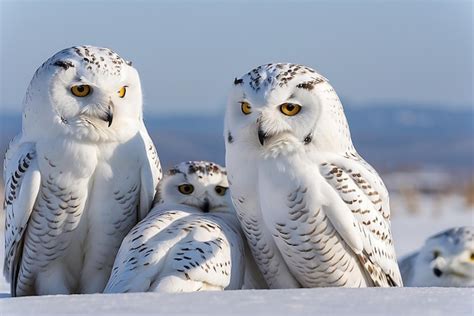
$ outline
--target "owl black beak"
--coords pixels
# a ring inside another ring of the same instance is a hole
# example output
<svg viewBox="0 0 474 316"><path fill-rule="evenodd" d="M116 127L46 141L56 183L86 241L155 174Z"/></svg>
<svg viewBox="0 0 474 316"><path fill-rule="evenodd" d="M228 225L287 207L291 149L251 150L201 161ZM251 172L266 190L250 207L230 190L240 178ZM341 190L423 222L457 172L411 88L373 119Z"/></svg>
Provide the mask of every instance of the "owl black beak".
<svg viewBox="0 0 474 316"><path fill-rule="evenodd" d="M263 146L267 137L268 137L267 133L263 132L263 130L262 130L260 125L259 124L258 131L258 138L261 145Z"/></svg>
<svg viewBox="0 0 474 316"><path fill-rule="evenodd" d="M108 127L110 127L113 121L113 112L109 111L107 114L107 118L106 120L108 123Z"/></svg>
<svg viewBox="0 0 474 316"><path fill-rule="evenodd" d="M201 210L205 213L208 213L210 209L210 203L208 199L206 198L205 197L204 202L201 206Z"/></svg>
<svg viewBox="0 0 474 316"><path fill-rule="evenodd" d="M113 121L114 105L112 101L110 101L106 112L105 113L104 117L102 117L103 120L107 122L108 122L108 127L110 127Z"/></svg>
<svg viewBox="0 0 474 316"><path fill-rule="evenodd" d="M436 267L434 268L433 269L433 273L434 273L436 277L442 277L440 276L444 273L438 268Z"/></svg>

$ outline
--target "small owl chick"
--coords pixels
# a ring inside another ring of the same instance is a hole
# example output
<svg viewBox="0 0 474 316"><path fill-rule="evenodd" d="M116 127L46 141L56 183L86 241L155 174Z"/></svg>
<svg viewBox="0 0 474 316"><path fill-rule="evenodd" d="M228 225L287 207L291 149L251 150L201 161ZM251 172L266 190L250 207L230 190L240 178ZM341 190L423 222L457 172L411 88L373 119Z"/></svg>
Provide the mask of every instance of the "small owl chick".
<svg viewBox="0 0 474 316"><path fill-rule="evenodd" d="M230 204L227 191L228 183L225 169L218 165L210 162L193 161L179 164L168 171L159 185L154 207L146 218L133 228L123 241L113 267L111 276L105 289L105 293L140 292L152 291L161 292L186 292L210 290L236 289L241 288L244 275L244 246L238 221Z"/></svg>
<svg viewBox="0 0 474 316"><path fill-rule="evenodd" d="M468 227L460 227L454 228L444 231L429 238L420 250L406 257L400 261L400 267L404 284L407 286L420 287L470 287L474 286L474 227L470 226Z"/></svg>

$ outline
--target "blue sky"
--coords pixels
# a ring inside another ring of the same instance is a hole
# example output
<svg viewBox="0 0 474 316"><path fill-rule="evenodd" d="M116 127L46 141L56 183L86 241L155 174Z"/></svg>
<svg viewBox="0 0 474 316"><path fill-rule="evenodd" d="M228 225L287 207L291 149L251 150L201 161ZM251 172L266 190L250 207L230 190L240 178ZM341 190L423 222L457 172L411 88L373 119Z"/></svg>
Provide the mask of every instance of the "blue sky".
<svg viewBox="0 0 474 316"><path fill-rule="evenodd" d="M425 104L452 107L473 106L473 61L472 1L291 1L12 1L0 0L0 106L2 112L18 111L29 81L37 67L46 59L59 50L74 45L87 44L110 47L134 63L141 75L147 113L161 115L188 113L203 114L222 112L230 85L234 78L261 64L276 61L302 63L317 69L329 79L347 106L375 103Z"/></svg>

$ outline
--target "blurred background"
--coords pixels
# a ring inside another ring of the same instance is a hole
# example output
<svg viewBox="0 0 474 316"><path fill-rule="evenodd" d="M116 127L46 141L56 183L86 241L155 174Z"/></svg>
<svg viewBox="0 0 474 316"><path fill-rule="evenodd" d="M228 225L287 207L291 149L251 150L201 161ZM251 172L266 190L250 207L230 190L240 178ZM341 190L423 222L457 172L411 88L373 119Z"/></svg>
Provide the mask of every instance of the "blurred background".
<svg viewBox="0 0 474 316"><path fill-rule="evenodd" d="M211 160L224 164L223 117L227 94L234 78L261 64L271 62L290 62L304 64L316 69L331 81L343 102L357 150L380 172L391 193L393 228L397 250L402 255L418 247L428 235L452 226L473 225L474 203L473 26L473 1L378 1L374 0L346 1L147 1L10 1L0 0L0 152L4 153L11 138L21 130L20 112L23 95L36 68L57 51L70 46L87 44L112 48L125 58L131 60L140 73L144 92L146 124L159 152L163 165L168 167L185 160Z"/></svg>

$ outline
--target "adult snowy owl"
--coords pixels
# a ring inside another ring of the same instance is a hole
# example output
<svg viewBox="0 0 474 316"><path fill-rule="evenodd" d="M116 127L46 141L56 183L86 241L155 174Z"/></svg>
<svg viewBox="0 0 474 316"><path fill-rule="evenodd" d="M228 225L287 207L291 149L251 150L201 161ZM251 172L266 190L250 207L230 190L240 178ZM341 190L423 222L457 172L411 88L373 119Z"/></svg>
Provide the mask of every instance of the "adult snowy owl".
<svg viewBox="0 0 474 316"><path fill-rule="evenodd" d="M197 161L182 163L170 170L159 184L155 205L146 218L130 231L121 246L113 267L112 274L105 290L106 293L136 292L156 291L161 292L186 292L208 290L239 289L242 285L244 273L244 247L239 224L228 197L228 183L225 170L217 164Z"/></svg>
<svg viewBox="0 0 474 316"><path fill-rule="evenodd" d="M341 103L336 93L326 79L308 67L294 64L267 64L252 70L239 79L235 79L227 108L225 121L226 159L233 202L255 258L270 288L318 287L329 286L363 287L368 286L401 286L402 282L393 245L390 227L390 210L387 190L375 170L361 158L354 148Z"/></svg>
<svg viewBox="0 0 474 316"><path fill-rule="evenodd" d="M13 296L102 292L105 286L116 254L123 238L139 219L144 217L151 207L157 182L161 176L161 168L156 151L142 121L142 97L138 72L127 62L110 49L88 46L81 46L62 50L46 61L35 73L25 96L22 123L22 131L11 143L4 162L6 226L4 275L11 282L11 292Z"/></svg>
<svg viewBox="0 0 474 316"><path fill-rule="evenodd" d="M400 267L405 286L414 286L419 287L423 286L444 287L474 287L474 227L470 227L463 227L453 228L442 232L429 238L421 249L413 254L401 260Z"/></svg>

